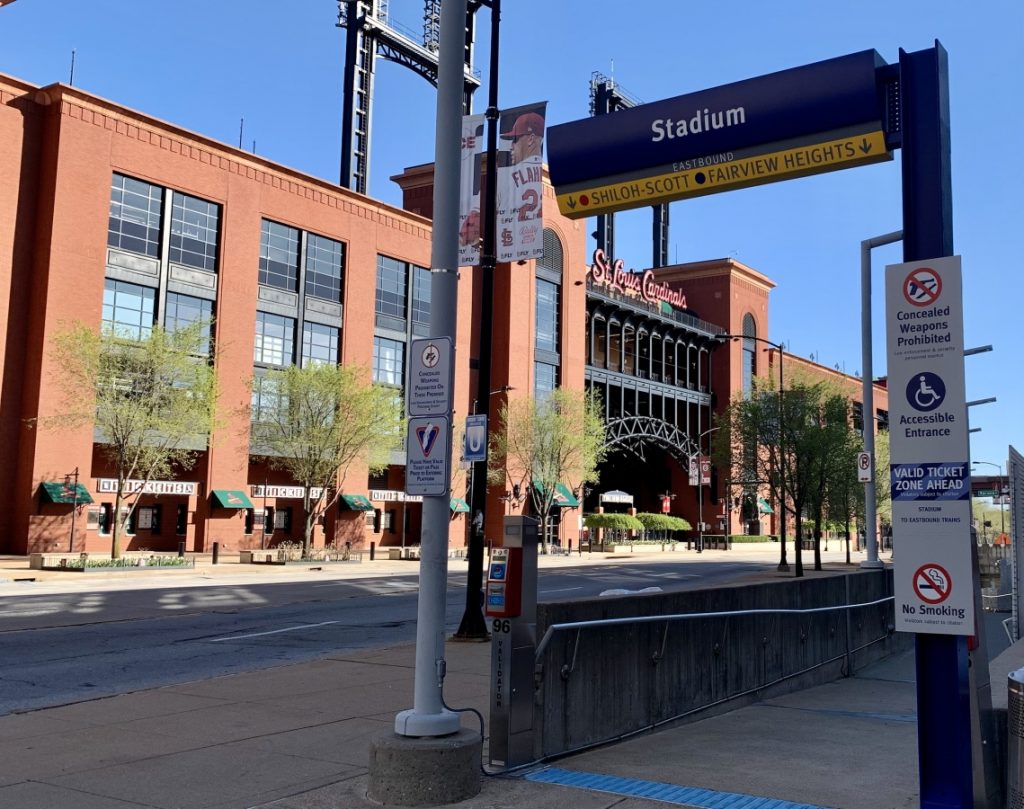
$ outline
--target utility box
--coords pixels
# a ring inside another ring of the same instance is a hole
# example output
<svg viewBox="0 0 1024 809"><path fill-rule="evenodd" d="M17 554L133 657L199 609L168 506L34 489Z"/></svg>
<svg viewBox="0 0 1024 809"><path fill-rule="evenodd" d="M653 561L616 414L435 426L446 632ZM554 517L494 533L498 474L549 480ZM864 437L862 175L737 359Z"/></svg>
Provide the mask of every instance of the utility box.
<svg viewBox="0 0 1024 809"><path fill-rule="evenodd" d="M490 622L492 634L489 761L492 766L508 769L533 760L534 671L536 642L537 556L539 521L530 517L505 516L502 547L492 548L486 583L485 614Z"/></svg>

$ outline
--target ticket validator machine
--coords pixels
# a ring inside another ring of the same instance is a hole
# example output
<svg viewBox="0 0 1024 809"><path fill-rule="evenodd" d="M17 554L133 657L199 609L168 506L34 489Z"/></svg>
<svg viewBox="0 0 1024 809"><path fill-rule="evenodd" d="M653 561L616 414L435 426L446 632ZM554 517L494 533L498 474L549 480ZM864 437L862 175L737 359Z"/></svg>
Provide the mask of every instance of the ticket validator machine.
<svg viewBox="0 0 1024 809"><path fill-rule="evenodd" d="M490 726L489 761L492 766L508 768L533 761L533 689L536 636L537 556L539 521L531 517L505 516L502 547L492 548L486 584L485 609L492 631Z"/></svg>

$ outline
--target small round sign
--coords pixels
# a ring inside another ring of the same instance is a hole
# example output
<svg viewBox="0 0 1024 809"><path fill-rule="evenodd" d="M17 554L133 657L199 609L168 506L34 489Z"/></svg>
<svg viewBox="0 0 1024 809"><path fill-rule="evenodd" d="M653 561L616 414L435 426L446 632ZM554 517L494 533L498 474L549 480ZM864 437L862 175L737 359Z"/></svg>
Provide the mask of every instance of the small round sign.
<svg viewBox="0 0 1024 809"><path fill-rule="evenodd" d="M916 595L924 602L928 604L938 604L944 601L949 597L952 587L951 579L946 569L936 563L929 563L918 568L913 577L913 588Z"/></svg>
<svg viewBox="0 0 1024 809"><path fill-rule="evenodd" d="M437 347L432 343L425 346L421 354L423 366L428 369L436 366L440 359L441 353Z"/></svg>

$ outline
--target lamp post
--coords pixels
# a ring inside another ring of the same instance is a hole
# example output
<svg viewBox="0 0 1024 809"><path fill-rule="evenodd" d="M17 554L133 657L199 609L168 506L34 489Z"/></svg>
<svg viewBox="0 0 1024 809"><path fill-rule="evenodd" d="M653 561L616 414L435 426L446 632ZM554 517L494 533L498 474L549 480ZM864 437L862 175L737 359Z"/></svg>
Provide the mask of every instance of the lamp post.
<svg viewBox="0 0 1024 809"><path fill-rule="evenodd" d="M695 456L697 460L698 509L698 535L697 552L702 554L703 546L703 477L701 465L702 449L701 442L704 437L720 428L716 426L709 429L699 434L697 441L697 451Z"/></svg>
<svg viewBox="0 0 1024 809"><path fill-rule="evenodd" d="M778 352L779 362L778 423L779 421L778 440L779 472L779 497L780 515L779 519L781 552L778 571L789 571L789 566L787 561L786 544L786 491L784 427L784 372L783 365L784 349L782 344L773 342L765 338L749 335L720 334L715 338L721 342L728 340L751 340L763 343L773 348ZM797 576L802 575L802 567L799 563L799 554Z"/></svg>
<svg viewBox="0 0 1024 809"><path fill-rule="evenodd" d="M498 83L501 0L490 0L489 5L491 12L488 93L488 105L486 110L487 134L485 162L487 182L483 202L481 235L482 239L480 262L482 310L479 331L479 347L477 383L477 400L484 400L491 386L492 332L490 326L493 303L494 274L496 270L497 148L499 115L498 102ZM464 640L485 640L489 638L478 595L483 583L483 535L471 530L468 557L466 607L455 637ZM472 514L485 512L486 483L481 492L472 492L470 506ZM486 466L480 472L486 477Z"/></svg>
<svg viewBox="0 0 1024 809"><path fill-rule="evenodd" d="M76 520L78 504L78 491L79 469L77 466L73 472L65 476L65 486L73 486L72 490L73 494L71 528L69 546L69 552L74 553L74 544Z"/></svg>
<svg viewBox="0 0 1024 809"><path fill-rule="evenodd" d="M982 464L992 466L999 470L999 489L1000 527L1000 533L1005 534L1005 521L1002 497L1005 484L1005 477L1002 465L987 461L975 460L971 465Z"/></svg>

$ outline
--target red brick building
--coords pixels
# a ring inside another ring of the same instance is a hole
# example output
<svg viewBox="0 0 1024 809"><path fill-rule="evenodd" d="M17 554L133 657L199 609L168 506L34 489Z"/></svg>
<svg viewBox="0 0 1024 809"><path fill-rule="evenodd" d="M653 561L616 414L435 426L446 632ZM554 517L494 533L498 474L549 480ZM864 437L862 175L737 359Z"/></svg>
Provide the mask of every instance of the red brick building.
<svg viewBox="0 0 1024 809"><path fill-rule="evenodd" d="M139 332L212 317L221 422L194 466L169 480L151 482L141 497L126 548L207 550L255 548L301 538L304 515L296 483L251 454L247 434L252 412L261 406L260 376L271 367L322 360L362 366L376 382L402 387L408 342L428 331L432 167L413 167L395 179L405 192L402 210L59 83L40 88L0 74L0 323L5 324L0 341L0 488L11 504L0 513L0 552L107 551L113 514L112 472L89 428L65 432L46 426L62 402L49 345L73 321ZM770 367L736 342L720 349L716 333L767 335L770 279L735 261L721 259L651 271L649 289L630 276L624 289L600 279L586 251L586 223L560 217L550 186L545 187L544 257L536 262L498 265L492 322L482 322L479 277L471 267L461 269L456 347L455 416L474 408L479 329L493 331L492 389L510 389L485 403L494 425L504 398L541 395L555 386L600 388L618 452L604 467L595 490L573 492L560 509L555 531L562 542L578 539L580 515L598 505L601 491L628 486L638 510L660 511L660 494L675 493L671 509L697 524L697 497L687 478L687 454L707 449L714 417L749 376ZM345 478L344 497L318 529L316 542L418 544L421 505L404 497L404 460L398 456L383 476L352 468ZM740 529L735 515L722 514L723 492L716 476L703 493L704 518L715 532ZM501 515L525 507L496 486L489 492L485 534L498 537ZM71 506L60 492L76 471L86 497L71 532ZM449 544L463 547L467 520L454 500Z"/></svg>

